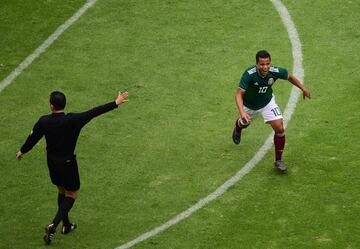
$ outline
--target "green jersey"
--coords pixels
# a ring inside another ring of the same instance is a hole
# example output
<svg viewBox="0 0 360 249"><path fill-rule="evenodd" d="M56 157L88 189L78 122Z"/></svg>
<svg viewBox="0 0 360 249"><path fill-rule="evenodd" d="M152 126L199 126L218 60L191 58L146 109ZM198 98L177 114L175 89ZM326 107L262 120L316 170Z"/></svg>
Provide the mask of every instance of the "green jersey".
<svg viewBox="0 0 360 249"><path fill-rule="evenodd" d="M288 71L284 68L273 66L271 66L266 76L262 77L258 72L256 66L252 66L245 70L242 76L238 87L246 91L243 96L243 102L245 106L253 110L257 110L263 108L269 103L272 98L272 86L278 78L288 80Z"/></svg>

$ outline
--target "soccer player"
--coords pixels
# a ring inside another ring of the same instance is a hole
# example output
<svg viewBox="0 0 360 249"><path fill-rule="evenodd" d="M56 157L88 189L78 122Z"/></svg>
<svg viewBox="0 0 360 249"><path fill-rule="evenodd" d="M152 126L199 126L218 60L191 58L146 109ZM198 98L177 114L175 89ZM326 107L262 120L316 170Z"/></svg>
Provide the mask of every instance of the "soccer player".
<svg viewBox="0 0 360 249"><path fill-rule="evenodd" d="M279 79L287 80L301 90L303 94L303 98L310 98L310 93L299 80L293 75L289 74L285 68L277 67L271 65L271 56L266 50L257 51L256 58L256 65L250 67L246 69L241 78L236 94L236 103L241 117L236 120L232 136L234 144L239 144L241 140L241 130L247 128L252 120L259 114L261 114L265 123L270 124L274 131L275 157L275 167L282 172L286 172L287 167L282 160L282 155L285 145L285 131L283 123L283 117L279 107L276 103L275 98L273 94L272 87L276 80Z"/></svg>
<svg viewBox="0 0 360 249"><path fill-rule="evenodd" d="M34 126L31 133L21 148L16 154L16 158L20 160L24 154L31 150L36 143L44 136L46 140L47 162L51 180L53 184L57 186L58 190L58 210L51 224L47 225L45 228L44 240L46 244L50 244L57 228L58 224L62 221L61 233L66 234L77 228L76 224L71 223L69 219L68 214L76 199L78 191L80 187L80 181L77 162L74 152L77 140L81 130L91 119L112 110L127 101L128 92L119 93L115 100L106 104L98 106L85 112L77 113L71 113L65 114L64 110L66 103L66 99L64 93L57 91L53 91L50 96L50 108L53 113L41 117Z"/></svg>

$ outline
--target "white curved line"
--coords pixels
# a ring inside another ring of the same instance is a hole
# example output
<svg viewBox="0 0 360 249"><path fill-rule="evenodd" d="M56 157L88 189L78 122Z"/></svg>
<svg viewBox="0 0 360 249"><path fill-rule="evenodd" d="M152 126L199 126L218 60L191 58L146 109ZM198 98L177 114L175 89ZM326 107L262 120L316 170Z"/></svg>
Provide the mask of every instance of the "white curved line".
<svg viewBox="0 0 360 249"><path fill-rule="evenodd" d="M97 0L88 0L78 11L63 24L51 35L31 54L22 62L20 63L18 67L11 72L0 84L0 92L13 82L13 80L17 78L32 62L44 52L45 52L48 47L65 31L73 24L91 7L95 4Z"/></svg>
<svg viewBox="0 0 360 249"><path fill-rule="evenodd" d="M272 146L273 140L273 134L270 134L264 143L251 160L246 163L244 167L240 169L237 173L212 193L200 200L194 205L188 209L174 217L165 223L141 235L133 240L126 243L116 248L117 249L127 249L161 232L183 220L215 199L224 194L227 190L241 179L245 175L251 171L261 159L262 159ZM273 4L279 13L288 33L292 46L294 74L303 82L304 72L302 65L302 55L300 39L294 24L286 8L280 0L270 0ZM294 86L291 92L290 97L284 112L284 125L286 126L296 106L297 101L301 92Z"/></svg>

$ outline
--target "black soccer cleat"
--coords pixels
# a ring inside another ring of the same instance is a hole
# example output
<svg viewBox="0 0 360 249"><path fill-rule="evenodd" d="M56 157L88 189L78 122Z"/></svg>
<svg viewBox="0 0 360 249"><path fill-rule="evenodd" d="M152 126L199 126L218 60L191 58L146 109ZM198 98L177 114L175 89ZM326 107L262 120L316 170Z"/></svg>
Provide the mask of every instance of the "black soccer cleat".
<svg viewBox="0 0 360 249"><path fill-rule="evenodd" d="M45 227L45 234L43 238L45 242L45 244L49 245L50 244L52 240L56 230L54 226L54 224L49 224L49 225Z"/></svg>
<svg viewBox="0 0 360 249"><path fill-rule="evenodd" d="M68 224L70 225L62 225L61 232L61 234L67 234L76 229L77 227L77 225L72 223Z"/></svg>
<svg viewBox="0 0 360 249"><path fill-rule="evenodd" d="M237 132L237 127L235 126L233 130L232 138L234 143L237 144L239 144L241 140L241 130L240 133L238 130Z"/></svg>
<svg viewBox="0 0 360 249"><path fill-rule="evenodd" d="M285 173L286 173L287 169L287 167L284 163L283 161L279 160L277 160L274 164L275 166L280 172Z"/></svg>

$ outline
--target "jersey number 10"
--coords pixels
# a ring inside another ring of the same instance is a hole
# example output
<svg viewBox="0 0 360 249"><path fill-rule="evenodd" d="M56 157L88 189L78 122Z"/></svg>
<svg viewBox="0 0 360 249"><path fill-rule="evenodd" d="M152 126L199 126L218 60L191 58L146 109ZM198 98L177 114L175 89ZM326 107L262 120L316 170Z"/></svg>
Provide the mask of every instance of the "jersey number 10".
<svg viewBox="0 0 360 249"><path fill-rule="evenodd" d="M281 115L280 109L277 107L273 108L275 109L271 109L271 110L276 118L278 116Z"/></svg>
<svg viewBox="0 0 360 249"><path fill-rule="evenodd" d="M257 93L266 93L266 92L268 88L267 86L263 87L259 87L259 92Z"/></svg>

